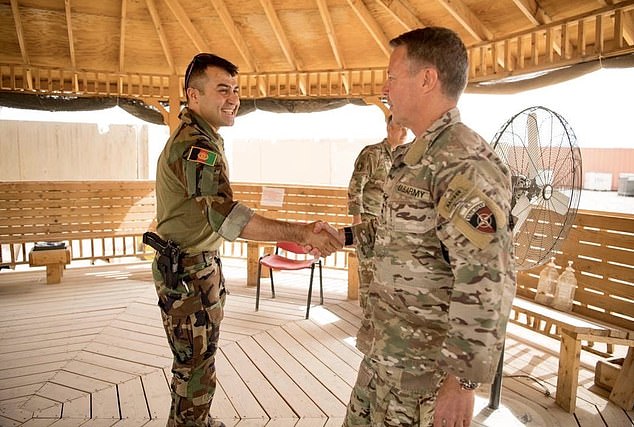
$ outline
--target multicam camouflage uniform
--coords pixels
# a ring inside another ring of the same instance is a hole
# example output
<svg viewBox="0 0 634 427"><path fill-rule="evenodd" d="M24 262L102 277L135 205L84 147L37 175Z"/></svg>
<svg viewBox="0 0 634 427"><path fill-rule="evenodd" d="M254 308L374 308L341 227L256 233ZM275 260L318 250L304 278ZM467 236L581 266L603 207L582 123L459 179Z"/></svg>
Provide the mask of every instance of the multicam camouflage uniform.
<svg viewBox="0 0 634 427"><path fill-rule="evenodd" d="M363 221L370 220L379 216L383 201L383 187L393 160L392 149L386 137L382 142L364 147L359 154L355 162L354 169L348 187L348 214L353 215L360 215ZM359 252L359 298L361 307L366 307L367 294L373 275L373 261L364 257Z"/></svg>
<svg viewBox="0 0 634 427"><path fill-rule="evenodd" d="M153 275L166 334L173 354L172 404L167 426L201 427L212 423L208 415L216 385L215 357L226 294L220 260L216 252L224 239L235 240L252 216L252 210L233 200L228 178L222 138L201 118L189 109L181 111L181 124L168 141L158 160L156 184L158 234L163 238L175 241L185 253L180 265L183 281L174 289L167 287L156 265L156 259L153 265Z"/></svg>
<svg viewBox="0 0 634 427"><path fill-rule="evenodd" d="M445 374L450 374L476 382L492 382L502 348L506 325L515 290L512 238L509 222L511 191L509 172L484 140L461 123L458 110L451 109L410 145L397 151L385 187L385 204L379 220L352 227L358 249L368 256L374 256L375 278L370 287L365 321L357 336L357 346L366 356L359 374L348 409L345 425L391 426L396 425L430 425L433 419L433 400ZM391 392L379 394L379 388L385 384L391 385Z"/></svg>

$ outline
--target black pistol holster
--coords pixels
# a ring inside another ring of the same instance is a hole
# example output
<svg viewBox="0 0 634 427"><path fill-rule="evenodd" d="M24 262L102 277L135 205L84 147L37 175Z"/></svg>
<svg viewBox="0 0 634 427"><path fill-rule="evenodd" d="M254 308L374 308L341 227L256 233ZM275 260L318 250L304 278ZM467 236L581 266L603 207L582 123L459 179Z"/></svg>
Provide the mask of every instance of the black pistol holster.
<svg viewBox="0 0 634 427"><path fill-rule="evenodd" d="M155 233L151 232L145 232L143 235L143 243L148 245L157 251L159 255L157 259L157 266L164 279L166 285L171 289L175 289L179 283L179 270L180 248L176 243L170 240L165 241Z"/></svg>

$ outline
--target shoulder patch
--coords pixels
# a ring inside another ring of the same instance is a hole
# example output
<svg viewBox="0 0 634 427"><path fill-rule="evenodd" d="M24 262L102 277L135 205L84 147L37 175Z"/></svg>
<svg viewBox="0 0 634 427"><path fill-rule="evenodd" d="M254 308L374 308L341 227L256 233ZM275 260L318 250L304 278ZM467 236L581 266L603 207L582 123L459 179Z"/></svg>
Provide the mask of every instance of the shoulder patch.
<svg viewBox="0 0 634 427"><path fill-rule="evenodd" d="M214 166L217 158L217 154L207 149L201 147L195 146L191 146L186 158L189 161L197 162L203 164L210 166Z"/></svg>
<svg viewBox="0 0 634 427"><path fill-rule="evenodd" d="M486 233L495 233L497 229L496 220L495 216L492 211L484 202L481 201L466 212L465 217L466 221L470 223L476 230Z"/></svg>

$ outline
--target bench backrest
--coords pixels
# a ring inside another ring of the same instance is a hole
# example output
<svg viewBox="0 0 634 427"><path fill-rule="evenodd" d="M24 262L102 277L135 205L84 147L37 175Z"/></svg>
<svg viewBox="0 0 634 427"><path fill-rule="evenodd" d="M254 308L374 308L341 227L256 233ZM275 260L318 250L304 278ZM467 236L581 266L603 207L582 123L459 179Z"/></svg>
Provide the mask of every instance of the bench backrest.
<svg viewBox="0 0 634 427"><path fill-rule="evenodd" d="M583 316L634 331L634 215L591 211L578 211L572 228L555 257L556 264L562 268L568 265L569 260L573 261L573 267L576 271L577 287L575 294L573 312ZM519 273L517 294L528 299L534 299L540 272L543 266Z"/></svg>
<svg viewBox="0 0 634 427"><path fill-rule="evenodd" d="M69 241L73 250L73 259L90 259L134 255L137 251L136 238L146 231L155 215L154 181L27 181L23 182L0 182L0 242L2 246L0 262L12 264L23 263L32 243L40 241ZM114 250L117 245L129 246L123 254Z"/></svg>

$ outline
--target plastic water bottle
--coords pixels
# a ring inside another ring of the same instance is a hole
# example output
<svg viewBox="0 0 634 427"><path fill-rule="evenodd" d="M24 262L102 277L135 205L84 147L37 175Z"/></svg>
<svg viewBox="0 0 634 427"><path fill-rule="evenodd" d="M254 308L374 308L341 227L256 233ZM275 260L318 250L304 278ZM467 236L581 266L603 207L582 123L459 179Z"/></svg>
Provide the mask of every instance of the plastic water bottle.
<svg viewBox="0 0 634 427"><path fill-rule="evenodd" d="M575 292L577 285L577 281L575 275L575 271L572 267L573 261L568 261L568 266L565 270L559 277L557 283L557 288L553 304L554 308L564 311L571 311L573 306L573 301Z"/></svg>
<svg viewBox="0 0 634 427"><path fill-rule="evenodd" d="M557 266L554 262L555 258L551 256L550 262L544 267L540 273L535 300L536 302L547 305L552 305L554 300L559 274Z"/></svg>

